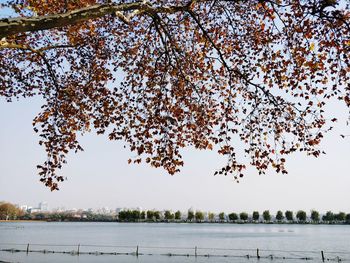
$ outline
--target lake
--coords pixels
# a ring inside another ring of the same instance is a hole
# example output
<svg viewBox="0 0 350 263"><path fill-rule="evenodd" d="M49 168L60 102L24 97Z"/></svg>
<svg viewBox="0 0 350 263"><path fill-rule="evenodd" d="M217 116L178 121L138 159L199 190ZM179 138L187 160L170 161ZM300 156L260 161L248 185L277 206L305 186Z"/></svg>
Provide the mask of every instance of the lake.
<svg viewBox="0 0 350 263"><path fill-rule="evenodd" d="M326 258L336 260L338 256L343 261L350 261L350 225L334 225L244 224L219 224L133 223L120 223L28 222L0 222L0 249L16 249L25 251L29 244L29 250L40 251L45 250L46 253L34 252L16 252L0 251L0 261L11 262L64 262L68 263L89 262L117 262L136 263L165 262L169 263L180 262L196 263L229 262L257 262L257 249L259 249L260 262L287 262L304 261L306 257L312 261L321 262L321 250L323 250ZM101 255L94 252L119 253L118 255ZM74 252L65 254L57 253L58 251ZM138 245L138 258L136 255ZM57 251L50 254L49 251ZM79 243L79 254L77 252Z"/></svg>

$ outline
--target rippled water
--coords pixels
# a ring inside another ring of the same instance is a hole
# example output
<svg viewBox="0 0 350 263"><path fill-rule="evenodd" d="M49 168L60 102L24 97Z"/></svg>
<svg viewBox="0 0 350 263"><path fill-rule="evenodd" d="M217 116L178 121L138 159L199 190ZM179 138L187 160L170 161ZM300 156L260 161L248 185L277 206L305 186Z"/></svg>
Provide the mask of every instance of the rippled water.
<svg viewBox="0 0 350 263"><path fill-rule="evenodd" d="M254 258L259 248L260 262L264 261L273 262L289 262L306 257L320 262L322 249L325 253L326 258L333 259L339 257L343 260L350 260L350 226L342 225L267 225L261 224L257 225L249 224L244 225L230 224L204 224L140 223L68 223L25 222L21 223L0 223L0 249L14 248L25 251L29 243L29 250L77 251L79 246L80 255L73 254L41 253L34 252L30 253L20 252L16 253L6 252L0 252L0 261L18 262L128 262L146 263L151 262L211 262L254 262L258 260ZM129 255L91 255L83 253L95 251L117 253L129 253ZM139 245L139 257L134 256ZM196 251L197 246L197 257L194 256ZM183 256L174 256L179 253ZM245 255L250 255L249 260Z"/></svg>

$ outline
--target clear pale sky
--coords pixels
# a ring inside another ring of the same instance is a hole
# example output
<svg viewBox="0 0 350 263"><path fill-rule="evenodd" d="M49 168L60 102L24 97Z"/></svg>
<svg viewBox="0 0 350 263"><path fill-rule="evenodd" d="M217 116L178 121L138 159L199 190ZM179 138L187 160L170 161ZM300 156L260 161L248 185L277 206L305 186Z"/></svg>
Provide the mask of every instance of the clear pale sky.
<svg viewBox="0 0 350 263"><path fill-rule="evenodd" d="M289 209L294 210L303 209L307 211L317 209L322 212L329 210L350 212L350 136L343 140L339 134L350 134L350 127L344 124L349 115L345 108L336 103L328 108L339 117L339 122L331 133L327 134L321 146L328 154L316 159L300 154L294 154L287 158L288 175L282 175L271 172L266 175L258 175L254 169L248 168L246 175L238 184L231 177L213 176L215 170L225 163L225 159L214 152L186 149L183 153L185 164L181 173L171 176L161 169L151 168L145 164L139 165L128 165L127 160L132 154L123 147L123 142L110 142L106 137L88 133L81 140L85 151L77 154L71 153L61 173L69 179L60 185L60 191L51 192L40 183L35 165L42 163L45 159L44 149L38 145L39 136L32 129L32 120L40 110L40 99L22 99L18 102L7 103L0 99L0 200L21 204L36 205L41 201L48 201L50 208L61 206L69 208L96 208L106 206L110 208L123 207L141 207L147 209L175 209L186 210L191 207L207 211L221 212L263 210L268 209L272 211ZM5 15L5 11L0 17Z"/></svg>
<svg viewBox="0 0 350 263"><path fill-rule="evenodd" d="M36 205L41 201L47 201L50 207L64 206L68 208L95 208L106 206L110 208L123 207L136 207L161 209L165 208L186 210L191 207L207 211L219 212L264 210L269 209L273 211L290 209L294 210L303 209L307 211L312 209L350 212L350 139L342 139L339 134L349 134L350 128L344 124L347 114L346 109L333 104L333 109L341 119L334 131L327 135L322 145L328 154L317 159L300 154L293 154L288 159L289 174L285 175L271 173L261 176L253 169L248 169L247 175L237 184L231 177L213 176L214 170L225 163L225 159L213 152L188 149L184 151L185 166L179 174L171 176L161 169L150 168L146 165L128 165L127 160L132 154L119 142L111 142L104 136L88 134L81 139L85 152L69 154L68 161L62 172L69 179L62 183L60 191L51 192L40 183L36 168L45 158L44 149L38 145L38 135L33 132L31 124L33 118L40 109L40 99L23 99L17 102L7 103L0 99L0 199L20 204Z"/></svg>

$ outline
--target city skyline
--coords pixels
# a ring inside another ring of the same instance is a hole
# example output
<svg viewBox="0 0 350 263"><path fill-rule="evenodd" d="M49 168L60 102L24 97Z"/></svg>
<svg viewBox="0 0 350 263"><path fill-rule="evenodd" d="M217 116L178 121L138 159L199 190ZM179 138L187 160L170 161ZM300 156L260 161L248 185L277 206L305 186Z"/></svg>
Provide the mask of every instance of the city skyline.
<svg viewBox="0 0 350 263"><path fill-rule="evenodd" d="M46 213L69 212L75 213L76 212L90 212L100 214L117 214L121 211L158 211L163 212L168 211L173 212L179 211L183 214L187 214L189 211L196 212L203 212L206 216L210 213L217 215L221 213L229 214L230 213L246 213L251 216L256 212L262 213L264 212L255 210L249 211L246 210L242 211L222 211L214 213L211 211L197 209L193 207L183 210L167 208L159 209L152 208L134 207L116 207L112 208L108 207L89 208L75 207L67 207L63 206L57 207L50 207L47 202L39 202L37 206L25 204L12 204L14 205L23 211L32 214L44 212ZM297 210L281 209L274 211L267 209L263 211L270 211L271 215L273 216L281 211L283 212L290 211L296 213L299 211L304 211L300 209ZM328 212L341 213L347 213L347 211L334 211L329 210L320 214L322 215ZM304 212L308 213L315 211L319 212L319 211L313 209Z"/></svg>
<svg viewBox="0 0 350 263"><path fill-rule="evenodd" d="M206 222L212 222L217 219L220 223L222 220L235 221L239 219L249 223L260 221L258 220L277 222L299 222L300 221L307 222L319 221L330 222L340 221L338 222L348 223L350 218L350 214L345 211L329 211L322 213L313 209L309 211L299 210L295 211L289 210L284 210L272 211L268 210L260 211L235 211L215 213L211 211L202 211L191 207L184 211L169 209L145 209L141 207L123 207L111 208L107 207L93 208L69 208L61 207L49 208L48 202L40 201L37 207L29 205L10 204L18 208L22 213L17 214L24 219L42 220L45 219L49 221L53 220L64 221L64 216L66 219L85 220L89 218L93 221L98 218L91 219L92 215L109 216L113 216L107 220L117 219L123 221L130 222L140 220L150 219L156 212L160 220L168 220L172 221L175 219L188 220L192 221L193 217L200 218ZM106 220L106 218L100 218L100 220ZM60 214L63 217L56 217Z"/></svg>

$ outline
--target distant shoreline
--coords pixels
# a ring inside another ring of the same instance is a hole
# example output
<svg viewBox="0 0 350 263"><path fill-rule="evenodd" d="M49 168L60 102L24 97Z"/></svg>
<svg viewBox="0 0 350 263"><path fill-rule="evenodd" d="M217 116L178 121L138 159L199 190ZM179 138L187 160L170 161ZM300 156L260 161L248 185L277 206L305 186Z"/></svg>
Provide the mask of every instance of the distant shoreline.
<svg viewBox="0 0 350 263"><path fill-rule="evenodd" d="M0 220L0 222L49 222L46 220Z"/></svg>
<svg viewBox="0 0 350 263"><path fill-rule="evenodd" d="M205 221L201 222L192 221L167 221L163 220L157 221L129 221L107 220L50 220L0 220L0 223L24 223L29 222L27 223L35 222L39 223L42 222L53 223L57 222L64 223L78 223L76 222L85 223L121 223L123 224L134 223L138 224L139 223L160 224L158 223L167 224L210 224L231 225L350 225L350 224L345 222L343 223L337 223L333 222L331 223L321 222L315 223L317 222L209 222Z"/></svg>

